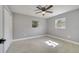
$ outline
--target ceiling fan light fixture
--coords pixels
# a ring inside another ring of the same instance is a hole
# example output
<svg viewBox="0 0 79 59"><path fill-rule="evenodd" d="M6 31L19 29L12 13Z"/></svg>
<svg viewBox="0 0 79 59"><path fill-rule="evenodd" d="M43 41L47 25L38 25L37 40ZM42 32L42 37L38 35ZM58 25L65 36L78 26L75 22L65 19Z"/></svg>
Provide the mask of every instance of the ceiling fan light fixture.
<svg viewBox="0 0 79 59"><path fill-rule="evenodd" d="M42 13L43 17L46 13L44 10Z"/></svg>
<svg viewBox="0 0 79 59"><path fill-rule="evenodd" d="M39 5L35 8L39 9L39 11L41 10L41 12L37 12L36 13L36 14L41 13L43 16L47 13L51 13L53 12L48 10L54 6L52 5L46 6L48 5L44 6Z"/></svg>

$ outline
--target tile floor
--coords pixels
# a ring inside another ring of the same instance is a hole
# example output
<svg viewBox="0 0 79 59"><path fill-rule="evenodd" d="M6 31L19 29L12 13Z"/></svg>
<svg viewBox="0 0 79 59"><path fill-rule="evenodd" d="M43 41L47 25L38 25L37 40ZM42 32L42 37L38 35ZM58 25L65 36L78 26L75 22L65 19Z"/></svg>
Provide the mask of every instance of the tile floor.
<svg viewBox="0 0 79 59"><path fill-rule="evenodd" d="M24 40L13 42L7 52L8 53L79 53L79 46L74 44L70 43L57 39L46 37L39 37L41 38L36 38L32 39ZM54 43L51 43L52 41ZM49 42L50 40L51 42ZM49 43L46 43L47 42Z"/></svg>

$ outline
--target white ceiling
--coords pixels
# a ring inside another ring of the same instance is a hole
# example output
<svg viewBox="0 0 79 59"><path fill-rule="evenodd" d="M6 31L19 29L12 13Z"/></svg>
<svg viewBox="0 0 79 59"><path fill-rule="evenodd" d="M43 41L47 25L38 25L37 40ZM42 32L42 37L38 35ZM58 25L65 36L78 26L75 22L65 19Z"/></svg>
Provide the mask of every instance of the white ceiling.
<svg viewBox="0 0 79 59"><path fill-rule="evenodd" d="M36 8L37 10L36 5L10 5L12 6L8 6L11 8L12 12L17 13L23 14L26 15L35 16L36 17L47 18L58 15L59 14L63 13L74 10L79 8L79 5L54 5L54 7L49 10L53 11L53 13L51 14L47 14L44 16L43 17L41 13L39 14L35 14L35 12Z"/></svg>

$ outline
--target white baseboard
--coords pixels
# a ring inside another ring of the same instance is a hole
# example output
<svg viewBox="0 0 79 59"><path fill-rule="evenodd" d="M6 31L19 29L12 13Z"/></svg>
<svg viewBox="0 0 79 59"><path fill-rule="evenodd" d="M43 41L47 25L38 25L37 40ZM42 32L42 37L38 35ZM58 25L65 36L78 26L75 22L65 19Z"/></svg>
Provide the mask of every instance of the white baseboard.
<svg viewBox="0 0 79 59"><path fill-rule="evenodd" d="M79 42L74 41L66 39L61 38L56 36L51 35L47 35L48 37L53 38L59 39L67 42L72 43L78 45L79 45Z"/></svg>
<svg viewBox="0 0 79 59"><path fill-rule="evenodd" d="M13 42L17 41L30 39L35 38L44 37L42 36L47 36L51 38L55 38L58 39L71 43L78 45L79 45L79 42L76 42L71 40L65 39L55 36L46 34L47 35L40 35L34 36L23 38L18 39L14 39Z"/></svg>
<svg viewBox="0 0 79 59"><path fill-rule="evenodd" d="M42 37L47 35L38 35L36 36L26 37L26 38L14 39L13 42L17 41L24 40L36 38Z"/></svg>

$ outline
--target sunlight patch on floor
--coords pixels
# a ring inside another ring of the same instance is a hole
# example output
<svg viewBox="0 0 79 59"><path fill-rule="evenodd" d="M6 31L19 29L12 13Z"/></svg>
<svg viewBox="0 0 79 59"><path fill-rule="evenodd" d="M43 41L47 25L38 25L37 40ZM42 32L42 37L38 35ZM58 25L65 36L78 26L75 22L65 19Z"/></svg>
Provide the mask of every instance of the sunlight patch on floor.
<svg viewBox="0 0 79 59"><path fill-rule="evenodd" d="M52 46L54 48L59 45L59 43L49 40L44 42L49 46Z"/></svg>

